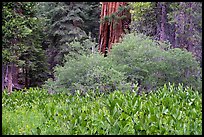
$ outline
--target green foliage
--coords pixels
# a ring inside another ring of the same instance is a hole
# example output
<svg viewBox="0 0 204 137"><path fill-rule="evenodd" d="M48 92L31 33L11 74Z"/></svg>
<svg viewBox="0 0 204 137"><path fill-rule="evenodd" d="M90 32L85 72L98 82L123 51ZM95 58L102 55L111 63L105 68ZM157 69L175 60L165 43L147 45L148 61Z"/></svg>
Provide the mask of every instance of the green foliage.
<svg viewBox="0 0 204 137"><path fill-rule="evenodd" d="M45 55L45 51L41 48L41 43L44 38L44 35L42 31L44 27L44 21L42 18L38 18L36 14L36 3L32 2L4 2L3 5L2 30L3 34L2 43L3 43L2 48L3 64L7 64L11 62L15 63L19 68L24 68L29 69L29 78L32 79L31 86L35 86L43 83L47 78L48 72L49 74L47 61ZM22 79L26 76L21 76Z"/></svg>
<svg viewBox="0 0 204 137"><path fill-rule="evenodd" d="M157 2L130 2L129 4L131 8L130 12L131 14L131 30L135 32L142 33L148 36L154 36L156 32L155 28L157 21L157 17L156 15L161 13L155 13L155 8L156 10L155 3Z"/></svg>
<svg viewBox="0 0 204 137"><path fill-rule="evenodd" d="M22 52L26 50L26 44L22 42L22 39L26 39L32 32L32 28L30 28L30 24L32 27L32 24L34 21L32 17L31 17L33 13L32 12L32 8L34 5L34 3L30 2L25 3L19 2L3 2L3 6L2 13L3 14L2 19L2 30L3 34L2 39L3 55L2 53L3 59L3 63L5 64L11 62L17 62L19 57L20 56Z"/></svg>
<svg viewBox="0 0 204 137"><path fill-rule="evenodd" d="M97 21L99 18L99 11L100 13L99 6L99 2L50 2L48 3L40 3L38 4L40 16L45 17L47 21L48 24L45 26L47 27L46 32L48 36L49 45L47 50L48 54L49 62L51 64L51 68L55 66L56 64L63 65L62 61L65 55L69 55L73 53L73 52L77 53L77 50L73 51L72 49L72 45L71 43L75 41L81 42L82 46L84 41L90 38L94 38L93 39L92 41L97 40L99 24ZM85 45L85 46L81 48L85 48L87 49L90 47L84 47L89 45Z"/></svg>
<svg viewBox="0 0 204 137"><path fill-rule="evenodd" d="M50 80L46 82L45 86L49 89L51 84L54 91L70 91L75 92L75 90L79 90L82 92L86 92L89 90L95 90L103 92L116 90L116 86L118 89L121 81L122 83L123 79L123 74L119 72L114 69L115 68L108 59L104 58L103 56L98 53L92 53L94 54L77 56L77 58L71 58L68 56L65 57L66 62L65 60L64 66L57 66L55 69L55 73L56 81L52 81ZM75 43L78 44L80 43Z"/></svg>
<svg viewBox="0 0 204 137"><path fill-rule="evenodd" d="M5 135L21 134L28 135L59 135L57 134L76 135L82 134L91 135L125 135L129 134L140 135L202 135L202 95L190 88L185 88L180 85L176 87L173 85L165 85L156 92L153 92L149 94L143 94L139 96L132 92L127 91L125 92L118 91L108 94L100 94L93 96L95 92L88 92L82 97L78 91L75 96L68 94L48 94L46 90L42 89L34 88L27 89L26 92L21 91L17 91L9 95L5 92L2 93L2 134Z"/></svg>
<svg viewBox="0 0 204 137"><path fill-rule="evenodd" d="M98 2L84 2L83 5L84 5L84 9L83 10L85 14L84 19L84 24L83 28L86 33L87 34L91 33L91 38L96 40L97 42L98 40L99 30L99 26L100 14L101 10L100 3Z"/></svg>
<svg viewBox="0 0 204 137"><path fill-rule="evenodd" d="M160 87L169 82L175 83L177 87L180 82L185 86L189 86L196 90L202 91L201 76L201 69L197 61L193 58L191 53L177 48L173 49L170 49L170 45L156 41L152 40L152 39L141 34L129 34L124 37L122 42L114 45L109 55L105 58L101 55L99 53L95 53L90 55L75 56L75 58L66 57L65 60L64 66L57 66L55 69L55 81L50 80L46 82L45 87L54 90L55 92L66 91L70 91L75 92L75 90L79 90L82 92L86 92L90 90L100 91L103 92L108 91L112 91L118 89L123 91L129 89L133 90L135 84L139 84L140 88L140 92L144 90L146 92ZM79 43L72 44L75 47L81 47Z"/></svg>
<svg viewBox="0 0 204 137"><path fill-rule="evenodd" d="M135 83L139 81L142 87L146 89L153 89L163 85L169 82L177 84L182 83L186 86L192 86L193 88L202 91L201 76L201 69L197 61L193 58L191 53L177 48L173 49L169 49L170 45L156 41L155 41L148 37L144 35L140 34L129 34L124 37L122 42L114 45L112 49L108 58L113 62L114 66L116 66L115 70L116 70L125 74L125 79L129 82Z"/></svg>
<svg viewBox="0 0 204 137"><path fill-rule="evenodd" d="M135 22L136 21L142 20L142 18L145 14L145 12L149 11L147 10L152 10L151 4L153 3L149 2L132 2L128 4L132 5L131 6L131 10L132 18Z"/></svg>
<svg viewBox="0 0 204 137"><path fill-rule="evenodd" d="M197 60L202 64L202 52L201 48L202 34L202 19L201 21L202 15L202 4L199 2L187 2L189 3L183 2L132 2L128 4L132 7L131 8L131 30L134 32L142 33L148 36L155 37L153 38L159 40L160 38L161 26L161 22L165 23L164 30L166 36L166 40L170 42L173 48L174 47L184 48L184 47L190 51L195 55ZM163 21L161 16L162 14L162 10L161 6L162 4L165 8L164 17Z"/></svg>
<svg viewBox="0 0 204 137"><path fill-rule="evenodd" d="M178 35L176 36L183 40L185 42L180 44L188 45L193 45L193 50L195 55L196 53L197 60L202 64L202 42L202 20L201 21L202 15L202 4L199 2L191 2L189 3L181 2L170 3L170 8L172 11L168 13L168 22L173 25L175 25L177 26L176 31L181 33L176 34ZM179 32L181 31L181 27L180 29L179 26L185 26L185 29L184 27L183 32ZM183 24L178 24L182 21L179 20L183 20L182 23ZM185 18L182 19L182 15L181 17L182 14Z"/></svg>
<svg viewBox="0 0 204 137"><path fill-rule="evenodd" d="M87 39L81 42L77 41L77 40L70 43L68 47L69 54L65 55L64 54L63 60L64 58L63 62L65 62L72 59L76 59L82 55L86 56L87 55L91 55L89 54L94 53L96 52L95 45L97 44L90 39Z"/></svg>
<svg viewBox="0 0 204 137"><path fill-rule="evenodd" d="M100 23L102 24L108 22L109 23L113 22L113 28L114 28L118 25L118 21L121 20L125 19L126 17L127 19L127 15L122 15L121 16L122 12L127 11L129 11L130 7L129 5L121 5L123 6L119 6L116 12L109 14L111 15L104 16L104 17L100 19Z"/></svg>

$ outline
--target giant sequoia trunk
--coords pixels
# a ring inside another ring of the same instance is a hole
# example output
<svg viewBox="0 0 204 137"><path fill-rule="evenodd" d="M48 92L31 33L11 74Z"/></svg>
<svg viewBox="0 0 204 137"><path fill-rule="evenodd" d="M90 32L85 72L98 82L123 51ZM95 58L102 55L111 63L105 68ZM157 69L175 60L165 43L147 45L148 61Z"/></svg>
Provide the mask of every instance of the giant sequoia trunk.
<svg viewBox="0 0 204 137"><path fill-rule="evenodd" d="M122 34L126 33L126 31L129 31L129 25L131 20L131 16L128 8L124 8L126 5L127 7L127 2L102 2L102 8L100 17L102 21L100 25L99 40L99 49L98 47L99 52L104 53L109 52L112 47L112 44L118 42L119 42L120 38L121 38ZM121 9L123 10L118 10Z"/></svg>

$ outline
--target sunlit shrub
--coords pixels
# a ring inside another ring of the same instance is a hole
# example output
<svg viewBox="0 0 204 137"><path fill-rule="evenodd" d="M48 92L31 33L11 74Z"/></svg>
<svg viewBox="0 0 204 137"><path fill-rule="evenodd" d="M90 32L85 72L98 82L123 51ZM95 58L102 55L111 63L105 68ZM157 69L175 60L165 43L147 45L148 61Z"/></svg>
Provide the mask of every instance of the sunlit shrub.
<svg viewBox="0 0 204 137"><path fill-rule="evenodd" d="M114 69L115 68L109 60L108 58L104 58L101 54L96 53L86 56L80 56L76 59L71 59L66 62L65 63L63 67L58 65L55 69L55 74L56 80L54 81L50 80L46 83L45 87L50 88L57 92L63 91L66 92L76 92L74 91L79 90L82 92L86 92L89 90L93 90L101 92L108 92L113 91L117 89L121 89L122 88L121 84L124 80L123 79L123 73L119 72ZM125 85L127 85L126 82Z"/></svg>
<svg viewBox="0 0 204 137"><path fill-rule="evenodd" d="M113 63L116 67L115 69L120 72L124 73L125 79L129 82L139 82L142 88L149 90L162 86L166 83L170 82L177 84L182 83L186 86L191 86L195 89L202 90L201 75L201 69L198 62L193 57L191 53L178 48L173 49L169 48L171 46L166 43L162 43L157 41L152 40L151 38L141 34L129 34L124 37L122 42L117 44L113 45L113 49L111 51L108 56Z"/></svg>

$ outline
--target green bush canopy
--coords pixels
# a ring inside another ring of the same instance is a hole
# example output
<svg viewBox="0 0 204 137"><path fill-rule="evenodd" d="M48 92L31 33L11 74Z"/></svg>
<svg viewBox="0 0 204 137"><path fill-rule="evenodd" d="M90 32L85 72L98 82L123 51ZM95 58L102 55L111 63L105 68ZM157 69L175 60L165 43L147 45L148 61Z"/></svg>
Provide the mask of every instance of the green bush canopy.
<svg viewBox="0 0 204 137"><path fill-rule="evenodd" d="M173 83L177 86L180 82L185 86L191 87L197 90L201 90L202 86L201 79L201 69L198 63L191 53L181 49L177 48L171 48L169 44L160 42L153 40L149 37L140 34L133 33L125 35L121 43L114 44L111 51L105 59L100 53L95 53L88 55L82 55L77 58L65 61L64 66L57 66L55 69L55 73L56 81L48 80L45 85L55 91L59 91L74 92L75 90L79 90L85 92L89 90L93 90L103 92L118 90L133 90L136 84L139 86L140 91L150 91L162 86L166 83Z"/></svg>

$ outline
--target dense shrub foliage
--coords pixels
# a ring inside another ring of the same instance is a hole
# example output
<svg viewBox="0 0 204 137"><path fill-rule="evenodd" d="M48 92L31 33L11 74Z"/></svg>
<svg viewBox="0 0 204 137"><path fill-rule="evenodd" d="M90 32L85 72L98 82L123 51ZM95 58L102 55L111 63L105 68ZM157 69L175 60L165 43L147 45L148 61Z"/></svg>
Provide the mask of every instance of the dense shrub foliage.
<svg viewBox="0 0 204 137"><path fill-rule="evenodd" d="M152 40L151 38L141 34L129 34L124 37L122 42L114 45L113 48L106 59L101 55L97 53L92 54L87 56L77 56L77 58L65 60L64 66L59 66L55 68L55 74L56 80L54 81L48 80L45 87L52 87L54 91L70 91L81 90L82 92L90 90L107 91L112 91L116 89L126 91L124 90L134 89L134 85L140 84L140 91L150 91L162 86L166 83L175 83L177 87L179 83L183 83L184 86L191 86L193 89L201 91L202 90L201 77L201 69L198 63L195 59L190 52L185 51L178 48L171 49L167 43L163 43L156 41Z"/></svg>
<svg viewBox="0 0 204 137"><path fill-rule="evenodd" d="M105 92L112 91L117 89L121 89L120 83L122 83L123 79L123 74L115 70L108 58L104 58L104 57L97 53L95 53L88 56L80 56L76 58L78 59L71 59L66 62L63 67L59 66L55 68L55 73L56 79L55 81L49 80L45 86L49 89L56 91L56 92L65 91L65 92L70 91L74 92L75 90L79 90L83 92L87 92L89 90L93 90L101 92Z"/></svg>
<svg viewBox="0 0 204 137"><path fill-rule="evenodd" d="M36 88L27 90L26 92L18 91L9 95L5 92L2 93L2 134L43 134L41 135L50 134L48 135L57 134L114 134L118 135L129 134L143 135L158 134L187 135L202 134L202 98L198 91L193 91L189 88L183 88L180 84L177 88L172 85L165 86L156 92L152 92L149 94L142 94L141 96L129 91L124 92L116 91L109 94L101 93L97 95L91 91L81 96L79 92L74 95L69 94L69 95L61 93L59 94L48 94L46 90Z"/></svg>
<svg viewBox="0 0 204 137"><path fill-rule="evenodd" d="M175 84L183 83L186 87L186 85L191 86L195 89L201 90L202 83L201 82L201 69L198 62L193 57L191 52L188 52L178 48L169 49L170 45L166 43L162 43L158 41L155 41L144 35L140 34L129 34L124 37L122 42L115 45L111 51L110 55L110 59L114 62L117 71L125 73L126 80L129 81L135 82L139 81L142 87L147 89L151 89L162 86L166 83L170 82L171 83L177 83Z"/></svg>

